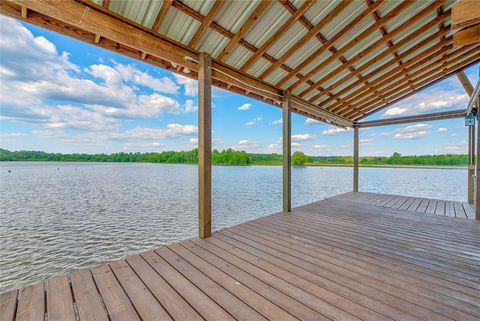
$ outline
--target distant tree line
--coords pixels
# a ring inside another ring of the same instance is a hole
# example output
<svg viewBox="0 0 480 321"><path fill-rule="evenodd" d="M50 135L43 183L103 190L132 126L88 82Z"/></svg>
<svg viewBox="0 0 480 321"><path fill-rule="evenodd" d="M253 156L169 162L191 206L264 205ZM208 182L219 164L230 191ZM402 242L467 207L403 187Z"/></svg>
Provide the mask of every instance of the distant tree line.
<svg viewBox="0 0 480 321"><path fill-rule="evenodd" d="M87 162L131 162L154 163L181 163L194 164L198 162L198 149L194 149L190 151L167 151L156 153L126 153L100 154L82 154L76 153L70 154L52 153L48 153L40 151L9 151L4 149L0 149L0 161L48 161ZM372 156L360 157L360 165L411 165L442 166L458 166L467 165L468 161L466 154L421 155L403 156L399 153L395 153L391 156ZM214 150L212 153L212 164L225 165L278 165L282 163L282 155L274 153L270 154L266 154L248 153L244 151L236 151L232 149L222 150L223 151ZM353 156L309 156L299 151L292 154L292 164L297 166L308 165L349 165L353 164Z"/></svg>

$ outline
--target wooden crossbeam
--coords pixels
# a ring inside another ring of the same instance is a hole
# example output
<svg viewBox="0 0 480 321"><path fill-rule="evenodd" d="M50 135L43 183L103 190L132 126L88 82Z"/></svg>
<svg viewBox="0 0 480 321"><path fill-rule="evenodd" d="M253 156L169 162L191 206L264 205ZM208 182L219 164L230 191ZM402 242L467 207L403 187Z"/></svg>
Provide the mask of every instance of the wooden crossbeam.
<svg viewBox="0 0 480 321"><path fill-rule="evenodd" d="M445 73L444 68L440 68L446 60L450 65L459 61L464 57L462 55L471 50L475 51L475 48L470 47L468 48L463 48L452 53L448 54L437 60L431 63L427 63L434 55L423 60L410 68L409 69L413 70L422 66L421 68L411 73L412 83L421 81L431 75L436 70L441 70L437 73L443 74ZM401 78L393 83L389 83L386 87L382 85L381 89L386 99L382 100L382 103L389 104L391 99L388 98L389 96L396 95L404 89L406 80L405 78ZM362 110L371 108L372 103L375 104L378 100L374 93L371 96L367 97L361 101L355 103L357 108L342 111L337 113L349 117L362 111ZM410 86L405 90L414 90ZM399 77L391 77L392 80Z"/></svg>
<svg viewBox="0 0 480 321"><path fill-rule="evenodd" d="M321 102L321 105L328 106L327 109L332 110L339 105L344 103L356 95L366 91L364 86L344 97L340 96L350 91L351 91L362 83L361 81L355 81L355 82L337 92ZM385 58L395 50L423 35L427 31L429 31L432 27L427 27L409 35L381 54L357 68L356 73L360 73L374 65L379 61ZM444 28L439 31L431 35L391 60L393 64L400 60L404 59L418 50L435 41L444 35L449 32L449 28ZM368 79L375 75L383 74L389 67L389 65L382 65L365 75L363 76ZM326 88L324 90L327 94L350 79L347 76L340 79L333 84ZM421 59L430 52L437 48L438 44L435 44L434 46L424 50L425 52L409 60L409 65ZM322 96L324 96L324 92L321 92L311 98L311 101L315 102ZM333 100L339 100L335 104L329 105ZM407 65L402 64L405 68ZM378 81L377 77L374 81ZM393 69L398 71L398 68ZM442 41L439 43L446 43Z"/></svg>
<svg viewBox="0 0 480 321"><path fill-rule="evenodd" d="M459 50L442 56L442 58L428 64L428 59L424 59L421 63L417 63L417 67L409 67L413 70L419 67L419 69L411 73L412 79L412 83L417 82L427 77L437 70L443 73L446 67L443 63L453 64L459 61L464 57L462 55L472 50L475 51L475 48L470 47L466 47ZM367 97L360 102L358 102L358 108L343 111L338 114L350 116L356 112L361 110L378 101L378 99L373 93L371 96ZM380 87L386 97L402 90L405 86L406 78L400 78L399 80L392 83L385 87ZM389 103L389 99L384 99L384 103ZM411 89L413 86L407 86Z"/></svg>
<svg viewBox="0 0 480 321"><path fill-rule="evenodd" d="M253 26L258 19L264 13L271 3L270 1L266 0L261 0L260 3L247 19L238 31L230 41L221 53L217 58L220 61L224 61L231 53L240 41L247 33Z"/></svg>
<svg viewBox="0 0 480 321"><path fill-rule="evenodd" d="M457 77L467 93L470 97L473 94L474 88L470 81L464 72L465 71L460 71L456 73Z"/></svg>
<svg viewBox="0 0 480 321"><path fill-rule="evenodd" d="M177 0L173 0L172 6L200 22L202 22L205 18L203 15ZM210 28L218 32L227 38L232 39L235 35L231 32L218 24L214 21L210 24ZM254 53L258 50L256 47L245 40L240 38L239 44L248 50ZM266 53L262 53L262 58L272 63L276 61L274 57L271 56ZM291 68L283 64L279 67L287 72L291 72ZM307 84L312 84L314 83L308 80ZM302 77L301 73L297 77ZM302 19L299 20L302 21Z"/></svg>
<svg viewBox="0 0 480 321"><path fill-rule="evenodd" d="M351 49L355 46L360 42L368 37L380 27L391 20L414 3L405 1L393 9L388 13L380 20L376 22L353 39L345 45L335 54L327 59L317 66L312 69L301 78L288 87L289 90L293 90L295 89L318 73L322 70L329 65L339 57ZM309 87L312 91L321 85L316 81L314 85ZM304 91L302 97L309 92ZM343 68L344 64L340 67Z"/></svg>
<svg viewBox="0 0 480 321"><path fill-rule="evenodd" d="M371 90L365 90L365 87L361 87L342 98L342 100L327 107L326 109L335 112L342 110L349 107L354 103L356 104L362 98L373 93L373 92L392 81L396 81L401 76L408 71L418 67L425 63L437 58L439 54L447 53L452 48L451 43L451 37L437 43L425 50L420 54L403 63L402 66L398 66L388 72L385 72L386 67L382 66L369 73L366 77L370 77L374 75L383 74L370 82L370 86ZM427 37L425 44L431 43L432 38L436 39L438 34L435 34L428 38ZM398 57L407 57L411 52L407 51ZM354 89L357 84L355 83L349 87ZM419 49L415 47L411 49L414 51Z"/></svg>
<svg viewBox="0 0 480 321"><path fill-rule="evenodd" d="M350 116L354 120L358 121L386 108L387 108L400 101L430 86L432 86L441 81L451 76L455 71L466 68L480 61L479 57L480 51L473 49L472 52L466 54L454 60L455 62L459 61L459 62L449 66L448 68L439 72L426 74L431 77L422 77L413 81L420 81L415 84L415 90L408 89L401 91L393 91L393 95L389 97L388 103L381 102L370 106L359 113L359 111Z"/></svg>
<svg viewBox="0 0 480 321"><path fill-rule="evenodd" d="M303 45L304 45L318 34L322 28L330 22L348 6L352 2L349 0L344 0L337 5L332 11L328 13L326 17L322 19L319 23L307 32L295 45L291 47L275 62L261 74L259 78L263 80L275 70L279 67L289 58L296 52L301 49Z"/></svg>
<svg viewBox="0 0 480 321"><path fill-rule="evenodd" d="M460 29L475 25L480 24L480 5L478 0L457 0L452 6L452 24L452 29Z"/></svg>
<svg viewBox="0 0 480 321"><path fill-rule="evenodd" d="M423 114L408 116L391 118L369 121L358 122L358 126L361 128L384 126L402 124L420 122L432 121L450 119L461 118L465 118L465 110L461 109L462 110L447 111L439 112L435 113Z"/></svg>
<svg viewBox="0 0 480 321"><path fill-rule="evenodd" d="M291 71L291 72L275 85L279 87L283 87L291 78L295 76L315 59L322 54L329 48L334 45L335 42L349 32L364 20L369 17L371 13L377 9L383 2L383 0L377 1L359 15L348 24L331 38L322 46Z"/></svg>
<svg viewBox="0 0 480 321"><path fill-rule="evenodd" d="M158 31L160 27L172 4L172 0L163 0L162 6L161 7L158 13L152 26L152 30L154 31Z"/></svg>
<svg viewBox="0 0 480 321"><path fill-rule="evenodd" d="M453 36L455 46L461 46L480 42L480 22L478 25L470 27L455 33ZM479 5L480 7L480 3L479 1Z"/></svg>
<svg viewBox="0 0 480 321"><path fill-rule="evenodd" d="M248 59L240 69L242 71L247 71L267 50L269 48L285 33L288 29L294 25L294 23L298 21L302 16L315 2L310 0L304 2L304 4L289 17L289 18L270 38L266 40L262 46L258 48L254 54Z"/></svg>
<svg viewBox="0 0 480 321"><path fill-rule="evenodd" d="M195 48L197 44L198 44L205 34L208 29L215 18L215 17L222 7L225 1L221 0L216 0L212 6L208 13L202 21L200 26L197 30L192 38L189 43L188 46L192 48Z"/></svg>
<svg viewBox="0 0 480 321"><path fill-rule="evenodd" d="M440 6L444 4L444 1L436 1L424 9L390 33L374 43L350 60L349 63L352 64L358 61L386 43L386 42L410 27L416 22L417 22ZM311 86L300 93L299 96L303 97L315 89L323 83L327 81L346 68L348 65L346 64L341 66L316 82L314 86ZM397 14L416 2L410 1L406 1L398 6L376 23L381 22L377 28L394 18ZM326 67L331 61L328 63L326 62L315 68L305 76L309 75L310 78ZM338 52L341 52L345 50L344 48L353 47L358 43L356 38ZM296 82L294 85L290 86L290 90L292 90L301 84L305 79ZM370 31L368 34L362 33L365 38L370 35ZM394 12L398 10L398 13ZM357 37L361 39L361 36Z"/></svg>
<svg viewBox="0 0 480 321"><path fill-rule="evenodd" d="M370 60L360 67L358 67L357 72L365 70L376 63L378 61L388 56L392 51L405 45L419 37L426 32L430 32L432 27L436 27L437 21L448 17L448 12L447 12L436 19L425 25L416 32L409 35L375 58ZM439 38L443 38L444 35L448 33L449 29L447 28L443 28L438 32L428 37L422 41L392 60L393 63L408 56L427 44ZM339 101L327 107L328 110L337 110L337 106L346 104L346 100L351 98L354 93L340 99L339 96L350 89L345 88L344 89L320 103L327 105L331 100L336 99ZM345 81L349 81L347 77L343 77L320 93L310 98L310 101L316 101L321 97L333 90L335 86L339 85ZM368 78L377 74L381 73L389 67L389 65L383 65L364 77ZM422 59L424 55L428 54L430 52L424 52L412 58L409 62L410 64L416 60ZM355 92L369 93L363 86ZM439 47L437 43L436 45L424 51L432 51ZM350 85L349 88L353 88L359 84L358 82ZM398 67L393 70L396 71L400 70ZM445 43L441 39L440 43ZM405 62L402 67L406 67ZM378 78L374 80L378 82ZM404 73L405 76L408 73ZM371 85L369 89L371 90Z"/></svg>

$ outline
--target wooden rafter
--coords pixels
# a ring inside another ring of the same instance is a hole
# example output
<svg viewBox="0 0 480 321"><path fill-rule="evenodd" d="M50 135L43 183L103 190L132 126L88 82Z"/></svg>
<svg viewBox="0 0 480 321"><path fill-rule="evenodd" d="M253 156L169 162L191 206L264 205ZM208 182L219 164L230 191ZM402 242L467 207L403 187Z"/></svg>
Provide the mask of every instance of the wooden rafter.
<svg viewBox="0 0 480 321"><path fill-rule="evenodd" d="M413 41L427 32L430 32L432 28L436 26L438 21L441 21L448 18L448 11L439 17L424 25L415 32L408 35L391 47L382 53L371 59L361 66L357 68L357 72L361 72L375 65L379 61L389 56L393 51L398 49ZM435 40L444 36L449 30L448 28L443 28L438 32L428 37L402 54L393 59L391 63L396 63L399 57L403 59L412 53L421 48L425 45ZM331 92L343 83L349 80L351 76L350 75L340 79L316 95L310 98L310 101L315 102L321 97ZM340 104L342 101L338 97L338 95L344 93L348 88L341 91L342 92L332 96L321 102L322 105L327 105L333 99L338 99ZM364 77L368 78L385 70L390 66L388 65L383 65L375 70L376 73L370 73ZM356 82L348 87L352 88L357 86L360 82ZM327 108L331 109L330 106Z"/></svg>
<svg viewBox="0 0 480 321"><path fill-rule="evenodd" d="M402 89L406 87L413 89L413 85L409 86L405 86L408 80L402 76L402 73L407 72L411 72L411 76L409 84L413 83L412 77L417 79L434 68L441 67L441 64L446 61L449 57L444 57L438 60L435 60L436 58L452 49L452 45L451 44L440 49L414 64L410 67L405 67L406 71L402 70L392 75L388 74L388 78L374 85L376 90L373 92L367 92L367 94L359 96L348 105L339 106L335 109L338 114L353 114L379 101L387 102L388 94L393 89ZM378 89L385 93L381 100L377 94ZM434 62L430 64L427 63L433 58ZM414 69L418 69L417 71L413 72Z"/></svg>
<svg viewBox="0 0 480 321"><path fill-rule="evenodd" d="M371 88L376 88L382 81L395 75L396 76L406 68L424 59L428 56L436 57L431 53L437 54L439 49L440 50L451 43L451 37L450 39L441 41L426 49L420 54L414 57L402 64L402 67L398 66L392 70L388 70L388 73L385 72L388 66L382 65L376 69L368 73L365 77L369 78L380 74L381 76L370 82ZM356 99L370 93L365 87L360 87L341 99L333 105L327 105L327 101L321 103L327 106L326 110L337 111L342 107L351 107L353 99ZM400 55L396 59L403 59L419 49L431 43L439 37L443 33L447 33L449 30L445 28L438 33L432 35ZM355 88L361 83L355 82L341 91L335 94L336 95L328 99L335 98ZM443 52L448 52L448 49L443 49Z"/></svg>
<svg viewBox="0 0 480 321"><path fill-rule="evenodd" d="M193 18L201 22L205 19L205 16L196 11L177 0L173 0L172 6ZM235 35L231 32L213 21L209 27L226 37L232 39ZM240 39L239 44L248 50L254 53L257 51L257 48L243 39ZM266 53L262 53L262 58L272 63L276 61L274 57L271 56ZM287 72L291 72L291 68L283 64L280 67ZM297 77L302 77L302 75L298 73ZM313 82L309 81L308 84L313 84Z"/></svg>
<svg viewBox="0 0 480 321"><path fill-rule="evenodd" d="M416 84L415 90L408 89L398 93L394 96L396 97L392 97L388 104L378 104L373 106L363 113L361 113L352 118L356 121L358 121L387 108L421 91L446 79L450 77L455 71L460 69L467 68L473 64L479 63L478 57L471 56L467 58L463 61L447 69L442 73L437 73L430 77L425 79L421 82Z"/></svg>
<svg viewBox="0 0 480 321"><path fill-rule="evenodd" d="M473 94L474 88L472 84L464 72L465 71L461 71L456 73L457 77L464 88L467 94L470 96Z"/></svg>
<svg viewBox="0 0 480 321"><path fill-rule="evenodd" d="M271 47L284 33L287 30L297 22L302 16L315 2L310 0L304 2L304 4L289 17L289 18L270 38L266 40L262 46L258 48L254 54L250 57L240 69L242 71L246 71L265 53L267 49Z"/></svg>
<svg viewBox="0 0 480 321"><path fill-rule="evenodd" d="M381 102L373 104L368 104L360 111L351 111L343 116L345 116L357 120L362 119L370 115L374 112L376 112L386 108L403 99L404 99L430 85L438 79L444 79L449 76L450 76L456 71L472 64L480 61L480 49L475 47L464 54L456 53L461 55L451 59L448 68L436 72L434 71L427 72L420 76L412 79L414 83L414 89L408 88L401 90L401 89L406 87L400 85L387 93L388 98L386 102Z"/></svg>
<svg viewBox="0 0 480 321"><path fill-rule="evenodd" d="M369 121L359 122L358 124L360 128L364 128L382 126L419 122L441 120L448 119L461 118L465 117L465 110L461 109L463 110L446 111L434 113L408 116L392 118Z"/></svg>
<svg viewBox="0 0 480 321"><path fill-rule="evenodd" d="M400 59L395 59L399 56L397 52L394 48L391 52L392 55L398 65L402 65L402 60ZM380 26L379 30L383 37L386 37L388 33L386 28L384 27L386 26ZM379 14L377 10L375 10L372 14L373 18L374 16L375 21L379 21L381 19ZM388 47L388 48L392 48L394 45L391 38L386 43ZM373 0L366 0L367 4L370 5L373 3ZM406 76L407 78L409 77L407 72Z"/></svg>
<svg viewBox="0 0 480 321"><path fill-rule="evenodd" d="M437 70L446 62L456 61L454 58L460 53L466 52L470 48L466 47L461 50L445 55L443 53L452 49L452 44L435 52L408 68L406 72L411 72L411 77L417 79L425 78L433 71ZM405 83L407 79L398 74L394 74L384 81L376 85L376 87L381 89L385 94L386 97L395 90L400 90L405 88ZM348 109L343 108L337 109L337 112L341 114L350 114L361 110L378 101L376 93L374 93L360 100L356 100L354 104L356 108ZM443 57L440 59L434 60L437 58L435 57ZM440 71L444 70L441 67ZM399 73L405 72L404 70ZM388 101L385 98L384 101Z"/></svg>
<svg viewBox="0 0 480 321"><path fill-rule="evenodd" d="M158 31L161 25L171 6L172 2L172 0L164 0L162 5L158 13L152 26L152 30L154 31Z"/></svg>
<svg viewBox="0 0 480 321"><path fill-rule="evenodd" d="M338 51L337 50L334 45L330 45L329 41L321 32L317 32L316 38L323 44L320 49L324 48L334 54ZM295 14L297 10L288 0L278 0L291 14ZM300 16L300 23L309 31L314 27L304 16ZM340 63L344 64L348 62L344 56L339 56L338 59ZM355 71L355 67L351 66L350 65L349 70L353 72ZM314 84L310 79L306 82L310 85ZM297 72L296 77L302 78L303 76ZM360 74L357 77L362 80L365 81ZM379 5L381 4L381 0L378 4Z"/></svg>
<svg viewBox="0 0 480 321"><path fill-rule="evenodd" d="M436 1L421 11L413 17L391 32L374 43L350 60L350 63L355 63L386 43L386 42L410 27L414 23L418 21L440 6L443 5L444 1ZM416 2L410 1L406 1L401 4L391 11L376 23L380 23L377 28L394 18L398 14ZM299 94L300 97L303 97L315 89L323 83L332 78L347 67L347 65L342 65L321 79L316 82L314 86L311 86ZM313 69L311 73L307 73L311 77L315 75L320 71L325 68L328 64L325 62L318 67ZM352 48L358 43L354 40L344 47L342 49L346 47ZM290 87L299 86L304 80L300 80ZM369 34L362 33L366 39Z"/></svg>
<svg viewBox="0 0 480 321"><path fill-rule="evenodd" d="M200 41L201 40L213 21L216 15L220 10L224 3L224 1L222 0L216 0L212 6L208 13L202 21L200 26L197 30L192 38L189 43L188 46L192 48L195 48L196 46Z"/></svg>
<svg viewBox="0 0 480 321"><path fill-rule="evenodd" d="M285 83L295 76L315 59L322 54L326 50L332 46L333 46L335 42L346 34L367 18L375 10L383 3L383 0L377 1L364 11L341 30L336 34L322 46L312 54L296 67L286 76L279 82L277 84L278 87L283 87Z"/></svg>
<svg viewBox="0 0 480 321"><path fill-rule="evenodd" d="M111 0L103 0L102 7L103 5L103 7L108 9L110 4Z"/></svg>
<svg viewBox="0 0 480 321"><path fill-rule="evenodd" d="M352 2L344 0L337 5L332 11L328 13L326 17L320 21L317 25L312 28L297 42L292 46L275 62L267 69L261 74L259 78L263 80L275 70L283 64L289 58L296 52L302 48L305 44L319 33L322 28L330 22Z"/></svg>
<svg viewBox="0 0 480 321"><path fill-rule="evenodd" d="M271 2L267 0L262 0L248 18L238 31L230 41L221 53L217 58L220 61L224 61L231 53L240 41L247 33L262 14L270 6Z"/></svg>

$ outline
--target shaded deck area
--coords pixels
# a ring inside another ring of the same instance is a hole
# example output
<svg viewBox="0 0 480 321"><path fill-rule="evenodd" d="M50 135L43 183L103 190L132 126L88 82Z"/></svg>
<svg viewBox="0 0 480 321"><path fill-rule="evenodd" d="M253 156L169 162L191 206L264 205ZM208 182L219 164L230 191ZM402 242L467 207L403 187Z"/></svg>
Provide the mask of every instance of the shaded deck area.
<svg viewBox="0 0 480 321"><path fill-rule="evenodd" d="M202 240L194 238L89 269L79 271L1 295L1 320L249 320L480 320L480 225L479 221L456 218L469 215L462 203L444 204L445 211L441 217L442 201L407 198L367 193L348 193L293 209L293 213L278 213L217 232L212 237Z"/></svg>

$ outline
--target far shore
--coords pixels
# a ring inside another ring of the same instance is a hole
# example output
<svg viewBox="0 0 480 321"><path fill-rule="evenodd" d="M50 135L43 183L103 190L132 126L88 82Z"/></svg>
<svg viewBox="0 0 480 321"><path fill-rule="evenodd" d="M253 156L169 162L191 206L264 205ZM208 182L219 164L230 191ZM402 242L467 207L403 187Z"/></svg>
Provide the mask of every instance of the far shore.
<svg viewBox="0 0 480 321"><path fill-rule="evenodd" d="M110 163L121 164L153 164L176 165L189 165L196 166L198 163L187 163L147 162L118 162L110 161L106 162L90 161L61 161L53 160L55 161L39 160L14 160L12 161L0 160L0 164L4 164L18 162L26 162L37 163L41 162L50 163L91 163L106 164ZM396 168L419 169L468 169L465 165L460 166L456 165L406 165L384 164L359 164L359 168ZM353 164L329 164L309 163L302 165L291 165L296 168L307 167L348 167L352 168ZM282 166L282 163L277 163L259 162L243 165L219 164L212 164L212 166Z"/></svg>

